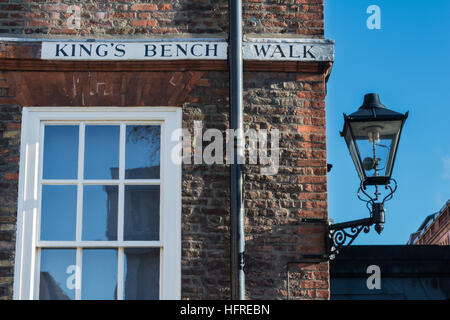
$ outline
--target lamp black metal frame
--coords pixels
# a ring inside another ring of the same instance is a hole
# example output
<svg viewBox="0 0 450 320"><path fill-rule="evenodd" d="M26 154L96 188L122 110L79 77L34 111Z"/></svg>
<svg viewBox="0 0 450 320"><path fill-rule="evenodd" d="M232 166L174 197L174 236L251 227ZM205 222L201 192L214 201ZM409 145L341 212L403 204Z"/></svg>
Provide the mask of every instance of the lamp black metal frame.
<svg viewBox="0 0 450 320"><path fill-rule="evenodd" d="M363 105L355 112L349 115L344 114L344 127L340 135L345 138L349 150L356 167L360 179L364 181L364 185L383 185L388 183L391 177L393 166L395 162L398 146L404 124L408 116L409 112L403 114L389 109L381 103L378 94L373 93L365 94ZM388 167L385 175L376 176L367 176L363 168L361 154L358 146L355 142L356 137L351 124L359 123L363 123L368 125L372 123L381 123L399 123L399 131L394 135L395 137L391 145L392 151L388 160ZM351 137L351 141L348 141L348 133Z"/></svg>

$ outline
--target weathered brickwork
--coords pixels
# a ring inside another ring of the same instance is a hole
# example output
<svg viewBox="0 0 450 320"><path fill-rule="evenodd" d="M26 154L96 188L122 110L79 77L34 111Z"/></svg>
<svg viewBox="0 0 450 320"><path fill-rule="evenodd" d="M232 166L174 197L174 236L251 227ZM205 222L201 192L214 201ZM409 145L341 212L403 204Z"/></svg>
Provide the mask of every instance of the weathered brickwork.
<svg viewBox="0 0 450 320"><path fill-rule="evenodd" d="M323 14L323 0L243 0L244 5L243 9L244 27L244 33L267 34L286 34L301 35L311 38L323 38L324 31Z"/></svg>
<svg viewBox="0 0 450 320"><path fill-rule="evenodd" d="M293 263L301 259L301 254L324 254L324 224L301 223L300 219L306 217L325 218L327 214L326 189L325 115L324 103L325 87L324 76L306 73L273 73L247 72L245 76L245 123L248 128L279 129L281 134L280 150L281 154L279 173L272 176L262 175L258 165L245 165L244 191L246 214L247 277L249 298L259 299L314 298L327 298L328 280L324 275L328 269L328 263L304 263L301 272L292 272ZM183 168L182 197L183 201L182 254L182 296L187 299L228 299L230 292L229 251L229 165L194 165L184 164ZM187 90L182 102L176 101L183 106L183 127L192 130L194 120L202 121L204 130L211 128L228 129L229 106L228 101L228 72L167 72L139 74L135 76L154 80L149 83L160 83L161 94L143 96L142 105L160 105L164 96L170 97L170 92L182 92L189 82L192 86L192 91ZM11 293L16 207L20 128L20 106L2 106L1 170L2 174L1 202L2 236L1 274L2 296L11 298ZM40 74L48 79L44 92L56 91L61 85L58 73ZM16 81L21 84L21 88L12 88L16 92L33 92L28 87L34 85L35 80L25 72L23 78L15 76ZM86 105L108 105L109 101L103 90L93 92ZM55 103L61 105L78 100L71 96L74 92L68 92L65 102L56 96ZM112 87L115 80L114 76L103 75L105 88ZM179 87L166 90L163 84L174 83L174 77L185 80L178 82ZM78 96L90 89L90 81L85 81L78 92ZM87 80L97 78L97 73L85 74L75 73ZM38 105L48 105L49 96L43 95ZM132 86L134 82L130 79L127 85ZM69 79L76 74L65 75Z"/></svg>
<svg viewBox="0 0 450 320"><path fill-rule="evenodd" d="M230 212L229 205L230 201L229 166L225 165L210 165L184 164L182 180L182 222L182 298L187 299L230 299L230 264L228 259L230 252ZM192 92L183 106L183 128L188 129L193 137L194 121L201 121L203 130L211 128L222 130L228 128L229 107L228 100L228 73L218 72L209 72L203 75L197 86Z"/></svg>
<svg viewBox="0 0 450 320"><path fill-rule="evenodd" d="M64 0L34 1L1 0L0 5L0 35L31 36L50 36L67 35L83 37L130 36L196 34L215 34L215 36L226 35L228 28L228 0L193 0L185 1L175 0L133 1L129 0L105 1ZM244 33L252 33L277 34L281 33L323 38L323 0L243 0Z"/></svg>
<svg viewBox="0 0 450 320"><path fill-rule="evenodd" d="M304 278L297 287L291 280L288 284L289 271L293 262L301 260L303 254L323 254L325 250L324 235L326 226L322 223L313 224L300 222L300 218L327 218L325 110L324 106L325 82L323 75L317 75L289 73L247 73L245 77L244 85L245 89L245 125L251 128L271 129L276 127L280 132L280 166L277 175L262 175L259 166L247 164L244 179L244 195L246 211L246 239L248 292L250 297L257 299L286 299L289 291L289 299L326 297L328 286L327 279L318 274L327 270L327 263L309 265L303 269L310 271L311 278ZM304 290L299 291L293 290L298 287Z"/></svg>
<svg viewBox="0 0 450 320"><path fill-rule="evenodd" d="M418 235L418 239L413 244L422 245L431 245L429 244L438 245L450 245L450 199L440 211L434 219L432 223L423 231Z"/></svg>
<svg viewBox="0 0 450 320"><path fill-rule="evenodd" d="M0 104L0 299L12 298L12 291L15 243L17 200L17 186L19 164L20 130L21 112L21 107L17 106L11 106Z"/></svg>

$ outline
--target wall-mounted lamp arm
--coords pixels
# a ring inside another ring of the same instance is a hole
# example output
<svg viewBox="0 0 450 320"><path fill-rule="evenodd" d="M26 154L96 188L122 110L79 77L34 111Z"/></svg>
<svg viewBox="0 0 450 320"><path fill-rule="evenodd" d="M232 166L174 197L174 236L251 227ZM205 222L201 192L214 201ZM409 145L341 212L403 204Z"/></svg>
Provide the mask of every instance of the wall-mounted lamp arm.
<svg viewBox="0 0 450 320"><path fill-rule="evenodd" d="M331 224L328 226L328 230L326 242L328 249L328 255L330 259L334 259L336 255L341 250L351 245L361 232L368 233L373 224L378 234L380 234L384 228L385 218L385 214L384 205L385 201L392 199L393 195L397 188L397 182L392 178L385 187L389 191L388 195L384 197L382 202L374 202L378 197L374 198L370 197L365 191L365 187L361 185L358 191L358 198L366 203L370 213L370 217L341 223ZM368 200L361 198L359 193L361 192L368 197ZM391 182L393 183L393 187L391 186Z"/></svg>

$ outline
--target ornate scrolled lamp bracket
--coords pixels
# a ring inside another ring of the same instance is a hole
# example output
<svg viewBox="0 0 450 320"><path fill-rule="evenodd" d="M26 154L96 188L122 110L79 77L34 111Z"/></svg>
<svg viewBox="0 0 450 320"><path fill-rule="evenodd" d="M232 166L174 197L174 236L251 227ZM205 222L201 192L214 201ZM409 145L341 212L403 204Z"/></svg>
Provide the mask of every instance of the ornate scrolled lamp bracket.
<svg viewBox="0 0 450 320"><path fill-rule="evenodd" d="M346 222L333 224L329 225L327 237L328 253L329 258L332 259L343 249L351 245L361 232L368 233L373 225L377 233L379 234L383 231L385 220L385 214L384 203L392 199L393 195L397 188L397 184L395 180L391 179L389 184L385 186L385 189L390 191L380 202L376 202L379 198L378 186L376 186L375 197L370 197L368 193L365 192L365 188L362 184L358 191L358 198L365 202L370 214L369 218L354 220ZM366 198L361 197L360 193L363 193Z"/></svg>

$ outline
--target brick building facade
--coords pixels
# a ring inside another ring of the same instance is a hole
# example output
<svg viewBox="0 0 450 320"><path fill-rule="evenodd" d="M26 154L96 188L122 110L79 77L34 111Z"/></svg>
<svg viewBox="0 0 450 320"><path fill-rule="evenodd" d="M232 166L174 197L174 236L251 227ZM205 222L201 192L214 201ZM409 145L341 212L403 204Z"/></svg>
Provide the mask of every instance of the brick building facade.
<svg viewBox="0 0 450 320"><path fill-rule="evenodd" d="M41 188L67 183L77 189L78 217L80 213L81 192L89 183L78 170L78 179L53 182L45 177L45 161L38 143L47 139L37 125L36 137L31 132L33 114L42 114L44 126L55 120L83 128L108 121L126 129L139 119L140 113L127 118L113 117L113 112L141 112L139 107L149 114L174 110L182 115L182 127L194 134L195 122L200 120L204 131L210 128L225 131L229 126L229 75L227 59L145 59L111 60L96 58L66 59L71 47L61 44L56 50L64 59L50 59L42 54L44 43L54 44L58 41L80 41L90 53L97 40L106 45L122 42L124 48L133 40L139 45L161 41L180 43L187 39L193 44L207 40L226 42L228 37L228 2L223 0L159 1L6 1L0 3L0 299L39 298L38 276L33 276L45 262L45 253L72 248L74 261L88 274L90 257L86 253L102 247L117 250L119 279L125 279L124 268L131 268L131 254L124 243L114 244L52 243L34 234L43 233ZM305 258L312 255L319 257L326 253L325 234L327 227L327 178L325 108L326 85L333 59L320 57L314 50L323 46L332 50L333 43L324 39L323 0L243 0L244 43L251 47L256 42L268 46L266 38L288 47L276 47L268 59L244 58L244 129L278 129L280 133L280 154L277 174L262 174L259 165L245 164L244 173L246 295L250 299L329 299L329 266L326 258ZM162 264L158 298L172 298L178 295L166 295L170 290L171 272L180 297L184 299L230 299L230 164L207 164L194 162L182 164L180 178L172 178L169 164L161 163L161 177L140 184L161 184L161 208L174 202L174 211L179 210L180 225L168 226L172 219L159 218L167 224L160 231L161 239L143 244L165 252L172 232L181 236L173 245L181 254L172 253L181 270ZM126 199L119 200L119 208L127 205L127 178L123 176L112 182L101 180L98 184L117 185ZM84 298L88 287L83 277L81 289L76 289L73 298ZM128 279L116 287L115 298L126 298L127 294L117 293L128 285ZM78 219L73 225L78 241L84 238ZM55 107L72 111L71 120L64 114L59 118ZM120 145L120 168L128 157L122 153L125 139ZM304 43L300 54L292 52L293 45ZM32 191L26 176L36 176ZM26 135L38 142L27 144ZM80 134L80 143L90 137ZM32 157L35 170L27 165ZM166 149L162 141L161 154ZM190 47L193 55L199 52ZM147 53L154 47L146 47Z"/></svg>
<svg viewBox="0 0 450 320"><path fill-rule="evenodd" d="M411 234L408 244L425 245L450 245L450 200L448 200L441 210L431 215L427 216L417 231Z"/></svg>
<svg viewBox="0 0 450 320"><path fill-rule="evenodd" d="M57 1L8 1L0 3L0 33L9 36L22 36L27 35L48 36L55 35L103 38L108 36L119 37L129 36L170 35L202 34L226 36L228 31L228 0L156 1ZM300 35L312 38L323 38L324 34L323 5L323 0L302 0L282 1L260 0L245 0L243 4L244 30L246 34L269 34ZM81 18L78 28L71 28L70 21L68 26L67 19L72 16Z"/></svg>

